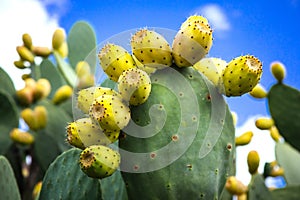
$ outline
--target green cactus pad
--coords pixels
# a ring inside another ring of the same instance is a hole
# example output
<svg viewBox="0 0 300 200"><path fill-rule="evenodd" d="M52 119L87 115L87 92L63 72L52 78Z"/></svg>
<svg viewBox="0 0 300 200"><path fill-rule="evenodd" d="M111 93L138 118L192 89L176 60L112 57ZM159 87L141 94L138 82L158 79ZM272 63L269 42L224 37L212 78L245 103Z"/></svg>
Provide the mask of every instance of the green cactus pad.
<svg viewBox="0 0 300 200"><path fill-rule="evenodd" d="M1 199L10 200L19 200L21 199L19 191L14 174L14 173L10 164L7 159L3 156L0 155L0 175L1 173L0 179L0 183Z"/></svg>
<svg viewBox="0 0 300 200"><path fill-rule="evenodd" d="M84 60L89 63L89 64L92 69L90 70L94 71L96 64L97 59L96 54L96 37L93 29L88 23L83 21L79 21L73 25L67 37L68 48L69 50L68 58L71 65L74 69L79 61L83 61Z"/></svg>
<svg viewBox="0 0 300 200"><path fill-rule="evenodd" d="M7 73L0 67L0 82L1 88L5 88L5 90L8 94L13 95L14 95L16 91L14 86L13 82Z"/></svg>
<svg viewBox="0 0 300 200"><path fill-rule="evenodd" d="M300 161L300 152L287 143L276 143L275 150L276 159L281 167L283 167L284 171L284 176L286 180L288 185L300 185L300 175L299 171Z"/></svg>
<svg viewBox="0 0 300 200"><path fill-rule="evenodd" d="M294 147L300 151L300 136L299 132L300 128L300 92L296 89L283 84L274 84L268 94L268 102L271 115L274 120L277 127L280 133L284 138L288 142Z"/></svg>
<svg viewBox="0 0 300 200"><path fill-rule="evenodd" d="M291 200L298 200L300 199L300 195L299 190L300 190L300 186L299 185L297 186L291 186L283 188L277 189L271 191L272 200L284 200L282 199Z"/></svg>
<svg viewBox="0 0 300 200"><path fill-rule="evenodd" d="M263 176L260 174L256 174L252 176L251 181L248 187L249 188L248 195L248 200L262 200L271 199L271 195L269 190L266 186L264 182Z"/></svg>
<svg viewBox="0 0 300 200"><path fill-rule="evenodd" d="M121 167L122 175L126 184L129 199L215 199L219 198L224 187L227 175L231 175L233 159L235 149L234 142L234 128L231 115L222 97L211 84L202 77L200 73L190 67L178 69L168 68L155 72L151 77L152 85L152 90L148 99L144 104L131 108L133 121L124 130L124 134L120 136L119 143L121 158Z"/></svg>
<svg viewBox="0 0 300 200"><path fill-rule="evenodd" d="M1 120L0 127L0 154L4 154L9 147L12 143L12 142L9 135L10 131L14 128L17 128L19 124L19 118L18 109L13 98L6 91L0 90L0 122Z"/></svg>
<svg viewBox="0 0 300 200"><path fill-rule="evenodd" d="M43 180L43 184L39 198L40 200L57 199L102 199L101 196L100 183L97 179L93 179L86 176L81 170L77 163L81 151L73 148L65 152L56 158L56 159L50 166L47 171Z"/></svg>

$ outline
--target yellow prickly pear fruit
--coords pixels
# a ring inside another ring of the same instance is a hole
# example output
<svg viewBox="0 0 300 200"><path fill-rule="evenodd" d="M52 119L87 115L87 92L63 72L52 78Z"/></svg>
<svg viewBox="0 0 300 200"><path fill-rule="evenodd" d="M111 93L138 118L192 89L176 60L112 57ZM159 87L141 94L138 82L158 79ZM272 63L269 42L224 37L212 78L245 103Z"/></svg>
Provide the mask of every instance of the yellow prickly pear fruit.
<svg viewBox="0 0 300 200"><path fill-rule="evenodd" d="M139 105L145 102L148 98L150 94L151 90L151 81L149 75L144 71L137 68L132 68L134 69L129 69L123 72L120 76L118 80L118 90L120 94L125 101L129 102L130 105Z"/></svg>
<svg viewBox="0 0 300 200"><path fill-rule="evenodd" d="M157 69L152 67L149 67L143 64L133 55L132 56L132 57L135 63L136 63L136 67L139 69L143 70L144 71L148 74L149 74L149 75L154 73Z"/></svg>
<svg viewBox="0 0 300 200"><path fill-rule="evenodd" d="M121 97L117 92L110 88L102 87L98 87L94 86L96 87L91 87L83 89L78 92L77 103L78 108L85 113L89 113L90 106L91 106L94 100L95 99L103 95L108 95L119 96L121 99Z"/></svg>
<svg viewBox="0 0 300 200"><path fill-rule="evenodd" d="M258 83L249 93L252 97L260 99L262 98L266 98L267 97L267 93L263 86L262 85Z"/></svg>
<svg viewBox="0 0 300 200"><path fill-rule="evenodd" d="M247 192L248 190L247 186L245 185L240 181L235 178L237 177L231 176L227 178L226 182L225 187L228 191L230 193L233 195L241 195Z"/></svg>
<svg viewBox="0 0 300 200"><path fill-rule="evenodd" d="M93 74L88 74L84 76L79 78L77 86L78 89L82 89L90 87L94 85L95 85L95 78Z"/></svg>
<svg viewBox="0 0 300 200"><path fill-rule="evenodd" d="M89 64L85 61L79 61L76 66L75 70L77 75L79 78L83 77L87 75L90 75L91 73Z"/></svg>
<svg viewBox="0 0 300 200"><path fill-rule="evenodd" d="M215 86L219 86L222 81L222 72L226 66L227 64L227 62L219 58L204 58L202 59L193 65L193 67L206 76Z"/></svg>
<svg viewBox="0 0 300 200"><path fill-rule="evenodd" d="M27 33L26 33L22 35L22 38L24 46L30 50L32 47L32 40L31 36Z"/></svg>
<svg viewBox="0 0 300 200"><path fill-rule="evenodd" d="M33 48L32 46L32 51L36 56L40 56L44 58L46 58L50 55L52 51L47 47L43 47L35 46Z"/></svg>
<svg viewBox="0 0 300 200"><path fill-rule="evenodd" d="M128 106L124 104L124 103L120 97L111 95L102 95L94 100L90 108L89 113L90 117L94 120L98 122L102 129L107 130L120 130L124 128L129 123L130 117L130 110Z"/></svg>
<svg viewBox="0 0 300 200"><path fill-rule="evenodd" d="M267 130L271 128L274 124L274 120L271 118L263 117L259 117L261 118L256 119L255 123L256 127L262 130Z"/></svg>
<svg viewBox="0 0 300 200"><path fill-rule="evenodd" d="M16 92L16 97L18 101L21 105L28 106L31 104L32 104L33 100L34 100L33 91L31 88L27 87L21 89L17 91Z"/></svg>
<svg viewBox="0 0 300 200"><path fill-rule="evenodd" d="M136 65L131 55L122 47L118 45L108 43L101 50L98 55L99 61L100 59L100 64L104 71L108 76L110 79L116 82L121 74L126 70L131 68L135 68L137 66Z"/></svg>
<svg viewBox="0 0 300 200"><path fill-rule="evenodd" d="M19 144L25 145L29 145L33 144L34 140L34 139L33 135L27 132L24 132L17 128L13 129L10 133L10 138L15 142Z"/></svg>
<svg viewBox="0 0 300 200"><path fill-rule="evenodd" d="M273 125L269 130L270 132L270 134L272 138L275 142L279 142L282 137L279 132L279 131L276 126Z"/></svg>
<svg viewBox="0 0 300 200"><path fill-rule="evenodd" d="M46 108L43 106L36 106L34 109L34 115L36 123L37 129L42 129L46 127L48 118L48 114Z"/></svg>
<svg viewBox="0 0 300 200"><path fill-rule="evenodd" d="M63 102L71 97L73 93L73 88L68 85L64 85L57 89L57 90L54 95L52 99L52 102L55 104L59 104Z"/></svg>
<svg viewBox="0 0 300 200"><path fill-rule="evenodd" d="M187 26L191 25L190 26L197 23L202 23L207 25L208 27L209 25L208 21L205 17L198 15L193 15L189 17L188 17L186 21L183 23L182 24L180 28L183 29Z"/></svg>
<svg viewBox="0 0 300 200"><path fill-rule="evenodd" d="M38 130L38 126L34 111L32 109L28 108L25 109L21 111L21 116L25 122L31 130L36 130L34 131Z"/></svg>
<svg viewBox="0 0 300 200"><path fill-rule="evenodd" d="M36 183L33 189L32 195L32 199L36 199L38 196L41 190L42 186L42 181L40 181Z"/></svg>
<svg viewBox="0 0 300 200"><path fill-rule="evenodd" d="M238 137L235 138L235 142L236 146L241 146L249 144L253 136L253 132L252 131L248 131L244 133Z"/></svg>
<svg viewBox="0 0 300 200"><path fill-rule="evenodd" d="M64 42L66 38L66 35L64 29L60 28L59 28L55 30L52 37L52 45L53 49L58 50Z"/></svg>
<svg viewBox="0 0 300 200"><path fill-rule="evenodd" d="M253 151L255 150L249 152L247 157L248 169L249 173L253 175L253 174L257 173L257 172L259 165L260 160L259 155L257 152L258 151Z"/></svg>
<svg viewBox="0 0 300 200"><path fill-rule="evenodd" d="M281 62L275 61L276 62L272 62L271 65L271 71L273 75L276 79L277 81L281 83L283 80L285 76L286 71L285 68L285 67Z"/></svg>
<svg viewBox="0 0 300 200"><path fill-rule="evenodd" d="M258 59L253 56L249 55L245 55L247 56L242 56L235 58L231 60L223 71L222 78L225 91L223 92L227 96L240 96L251 91L258 83L261 77L262 71L262 64Z"/></svg>
<svg viewBox="0 0 300 200"><path fill-rule="evenodd" d="M173 41L172 50L174 60L175 64L179 67L188 67L193 65L203 58L209 51L212 45L213 38L212 37L212 30L206 20L194 20L197 16L192 16L186 20L182 25L180 29L177 33Z"/></svg>
<svg viewBox="0 0 300 200"><path fill-rule="evenodd" d="M17 46L17 48L16 49L21 59L29 62L32 63L34 62L34 56L32 52L24 46Z"/></svg>
<svg viewBox="0 0 300 200"><path fill-rule="evenodd" d="M157 69L161 69L166 67L171 66L173 60L172 59L172 55L171 48L166 39L160 34L154 31L151 31L147 29L141 29L134 34L131 39L131 46L133 54L141 63L148 66L148 67L152 67Z"/></svg>
<svg viewBox="0 0 300 200"><path fill-rule="evenodd" d="M24 65L24 61L22 60L17 60L19 61L14 61L14 64L17 68L22 69L28 68Z"/></svg>
<svg viewBox="0 0 300 200"><path fill-rule="evenodd" d="M26 78L25 81L25 87L32 89L33 93L35 91L36 87L36 81L32 78Z"/></svg>
<svg viewBox="0 0 300 200"><path fill-rule="evenodd" d="M66 58L68 55L68 46L66 41L64 42L63 42L61 46L56 50L58 53L62 58Z"/></svg>
<svg viewBox="0 0 300 200"><path fill-rule="evenodd" d="M274 168L272 169L270 173L270 176L275 177L279 176L283 176L284 174L284 169L281 167L280 167L276 169Z"/></svg>
<svg viewBox="0 0 300 200"><path fill-rule="evenodd" d="M43 78L39 79L36 83L36 88L34 93L34 97L36 101L37 100L47 97L50 94L51 90L51 85L49 81L46 79Z"/></svg>

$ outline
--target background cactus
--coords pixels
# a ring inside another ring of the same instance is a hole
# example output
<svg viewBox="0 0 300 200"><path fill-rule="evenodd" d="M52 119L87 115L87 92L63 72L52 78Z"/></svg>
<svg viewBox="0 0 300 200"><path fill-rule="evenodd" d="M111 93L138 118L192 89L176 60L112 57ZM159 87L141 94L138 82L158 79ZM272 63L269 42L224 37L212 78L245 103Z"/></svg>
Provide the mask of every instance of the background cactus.
<svg viewBox="0 0 300 200"><path fill-rule="evenodd" d="M85 113L78 108L76 100L79 90L93 86L96 80L97 85L117 90L117 83L107 78L99 77L99 67L97 57L99 49L96 45L96 38L92 27L84 21L76 23L63 38L55 39L53 49L36 46L28 33L23 35L23 42L17 50L21 58L14 63L18 69L30 69L30 74L24 74L23 78L28 82L24 88L17 92L8 74L0 68L0 155L0 163L1 167L0 186L12 199L32 199L33 190L36 199L149 199L157 198L176 199L231 199L233 194L224 189L226 178L235 174L235 133L233 119L224 97L216 86L209 81L205 75L190 66L200 59L191 62L189 57L184 61L182 55L177 55L178 62L189 61L187 64L178 64L180 69L174 64L164 69L151 69L133 56L130 68L137 67L146 71L151 78L151 92L146 102L136 106L130 105L131 121L121 132L119 138L115 138L104 144L113 143L108 147L120 152L121 160L120 168L110 176L100 179L89 178L80 168L79 161L81 150L70 146L66 141L66 128L69 123L87 116L89 105L85 105ZM299 90L284 84L284 76L277 71L275 76L279 80L271 89L262 95L252 95L261 98L267 97L267 101L274 124L268 131L278 130L275 149L278 166L274 168L274 163L266 163L265 174L253 173L251 181L241 196L251 199L299 199L300 177L297 169L299 157L300 139L296 132L299 128ZM22 128L23 119L21 114L24 109L34 109L41 106L46 110L47 117L41 119L43 125L38 128L30 128L26 131L34 138L33 143L21 144L11 139L9 133L16 128ZM280 189L270 190L265 184L265 179L269 176L284 176L288 186ZM212 41L212 32L205 18L201 18L201 24L208 29L206 46L200 48L202 58L210 48ZM28 77L37 83L41 80L48 80L51 87L45 83L40 85L48 90L37 90L47 92L34 94L32 84ZM63 85L69 88L68 94L62 92L61 101L52 100ZM89 68L84 76L77 66L84 61ZM192 18L182 25L181 29L187 29L188 24L194 25L197 16ZM125 153L141 154L146 157L140 160ZM40 194L33 187L42 180L42 186ZM90 141L79 148L84 148L99 143L89 142L96 137L91 137ZM163 146L171 145L164 153L160 151ZM223 127L217 131L211 131L211 127ZM256 82L243 93L247 93L255 86ZM40 63L36 62L36 57L43 58ZM249 136L243 145L252 141ZM223 77L213 77L216 81ZM171 45L172 39L166 38ZM220 114L215 122L216 113ZM23 60L29 61L26 66ZM175 36L176 32L169 34ZM218 71L218 76L223 73ZM194 32L189 34L195 36Z"/></svg>

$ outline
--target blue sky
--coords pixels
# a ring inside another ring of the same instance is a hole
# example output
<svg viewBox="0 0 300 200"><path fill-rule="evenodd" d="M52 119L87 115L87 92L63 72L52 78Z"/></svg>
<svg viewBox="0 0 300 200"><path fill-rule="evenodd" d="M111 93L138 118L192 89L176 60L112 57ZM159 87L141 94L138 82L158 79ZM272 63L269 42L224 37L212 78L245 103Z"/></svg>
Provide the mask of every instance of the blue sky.
<svg viewBox="0 0 300 200"><path fill-rule="evenodd" d="M212 12L217 12L222 14L220 23L212 24L214 29L214 44L208 56L220 57L228 61L237 56L247 54L252 54L259 58L263 63L263 69L264 71L261 82L265 88L269 88L274 81L269 71L269 66L272 61L279 60L287 67L287 78L285 82L299 89L300 85L300 43L299 35L300 23L296 20L300 18L300 2L297 0L267 1L193 1L187 0L183 1L133 0L117 0L93 1L88 0L84 1L64 1L64 5L51 4L47 7L50 14L59 16L59 25L63 27L68 31L77 20L84 20L90 23L95 29L98 43L116 34L129 29L145 27L158 27L178 30L179 26L189 15L197 13L203 15L213 15ZM262 114L267 114L267 110L264 102L255 100L247 95L246 96L227 99L231 109L237 112L241 123L247 119L249 115Z"/></svg>

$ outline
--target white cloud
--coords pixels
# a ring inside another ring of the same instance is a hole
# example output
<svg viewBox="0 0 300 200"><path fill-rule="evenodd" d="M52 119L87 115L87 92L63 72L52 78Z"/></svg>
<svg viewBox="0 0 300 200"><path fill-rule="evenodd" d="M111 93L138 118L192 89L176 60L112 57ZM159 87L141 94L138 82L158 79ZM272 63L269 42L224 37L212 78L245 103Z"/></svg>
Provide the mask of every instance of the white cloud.
<svg viewBox="0 0 300 200"><path fill-rule="evenodd" d="M224 11L219 5L215 4L208 4L203 6L202 6L195 10L193 14L198 14L203 16L207 18L213 29L216 30L225 31L230 30L230 23Z"/></svg>
<svg viewBox="0 0 300 200"><path fill-rule="evenodd" d="M263 173L264 166L265 162L270 162L275 160L275 143L270 136L269 131L256 128L255 121L258 117L263 117L261 116L253 116L248 118L248 120L241 126L236 128L236 136L240 135L247 131L252 131L254 135L253 136L251 141L248 145L244 146L237 146L237 156L236 160L237 166L237 170L236 177L240 180L245 184L249 184L251 177L248 171L247 158L248 153L252 150L256 150L260 157L260 163L258 171L259 173Z"/></svg>
<svg viewBox="0 0 300 200"><path fill-rule="evenodd" d="M54 31L58 26L58 22L56 18L50 17L46 10L44 6L40 1L36 0L1 0L0 15L1 33L0 42L0 65L13 79L15 85L18 90L23 86L23 82L21 76L24 72L24 71L17 69L13 64L14 61L20 59L16 51L16 46L22 45L22 33L29 33L32 37L34 45L51 47L51 41L52 35Z"/></svg>

